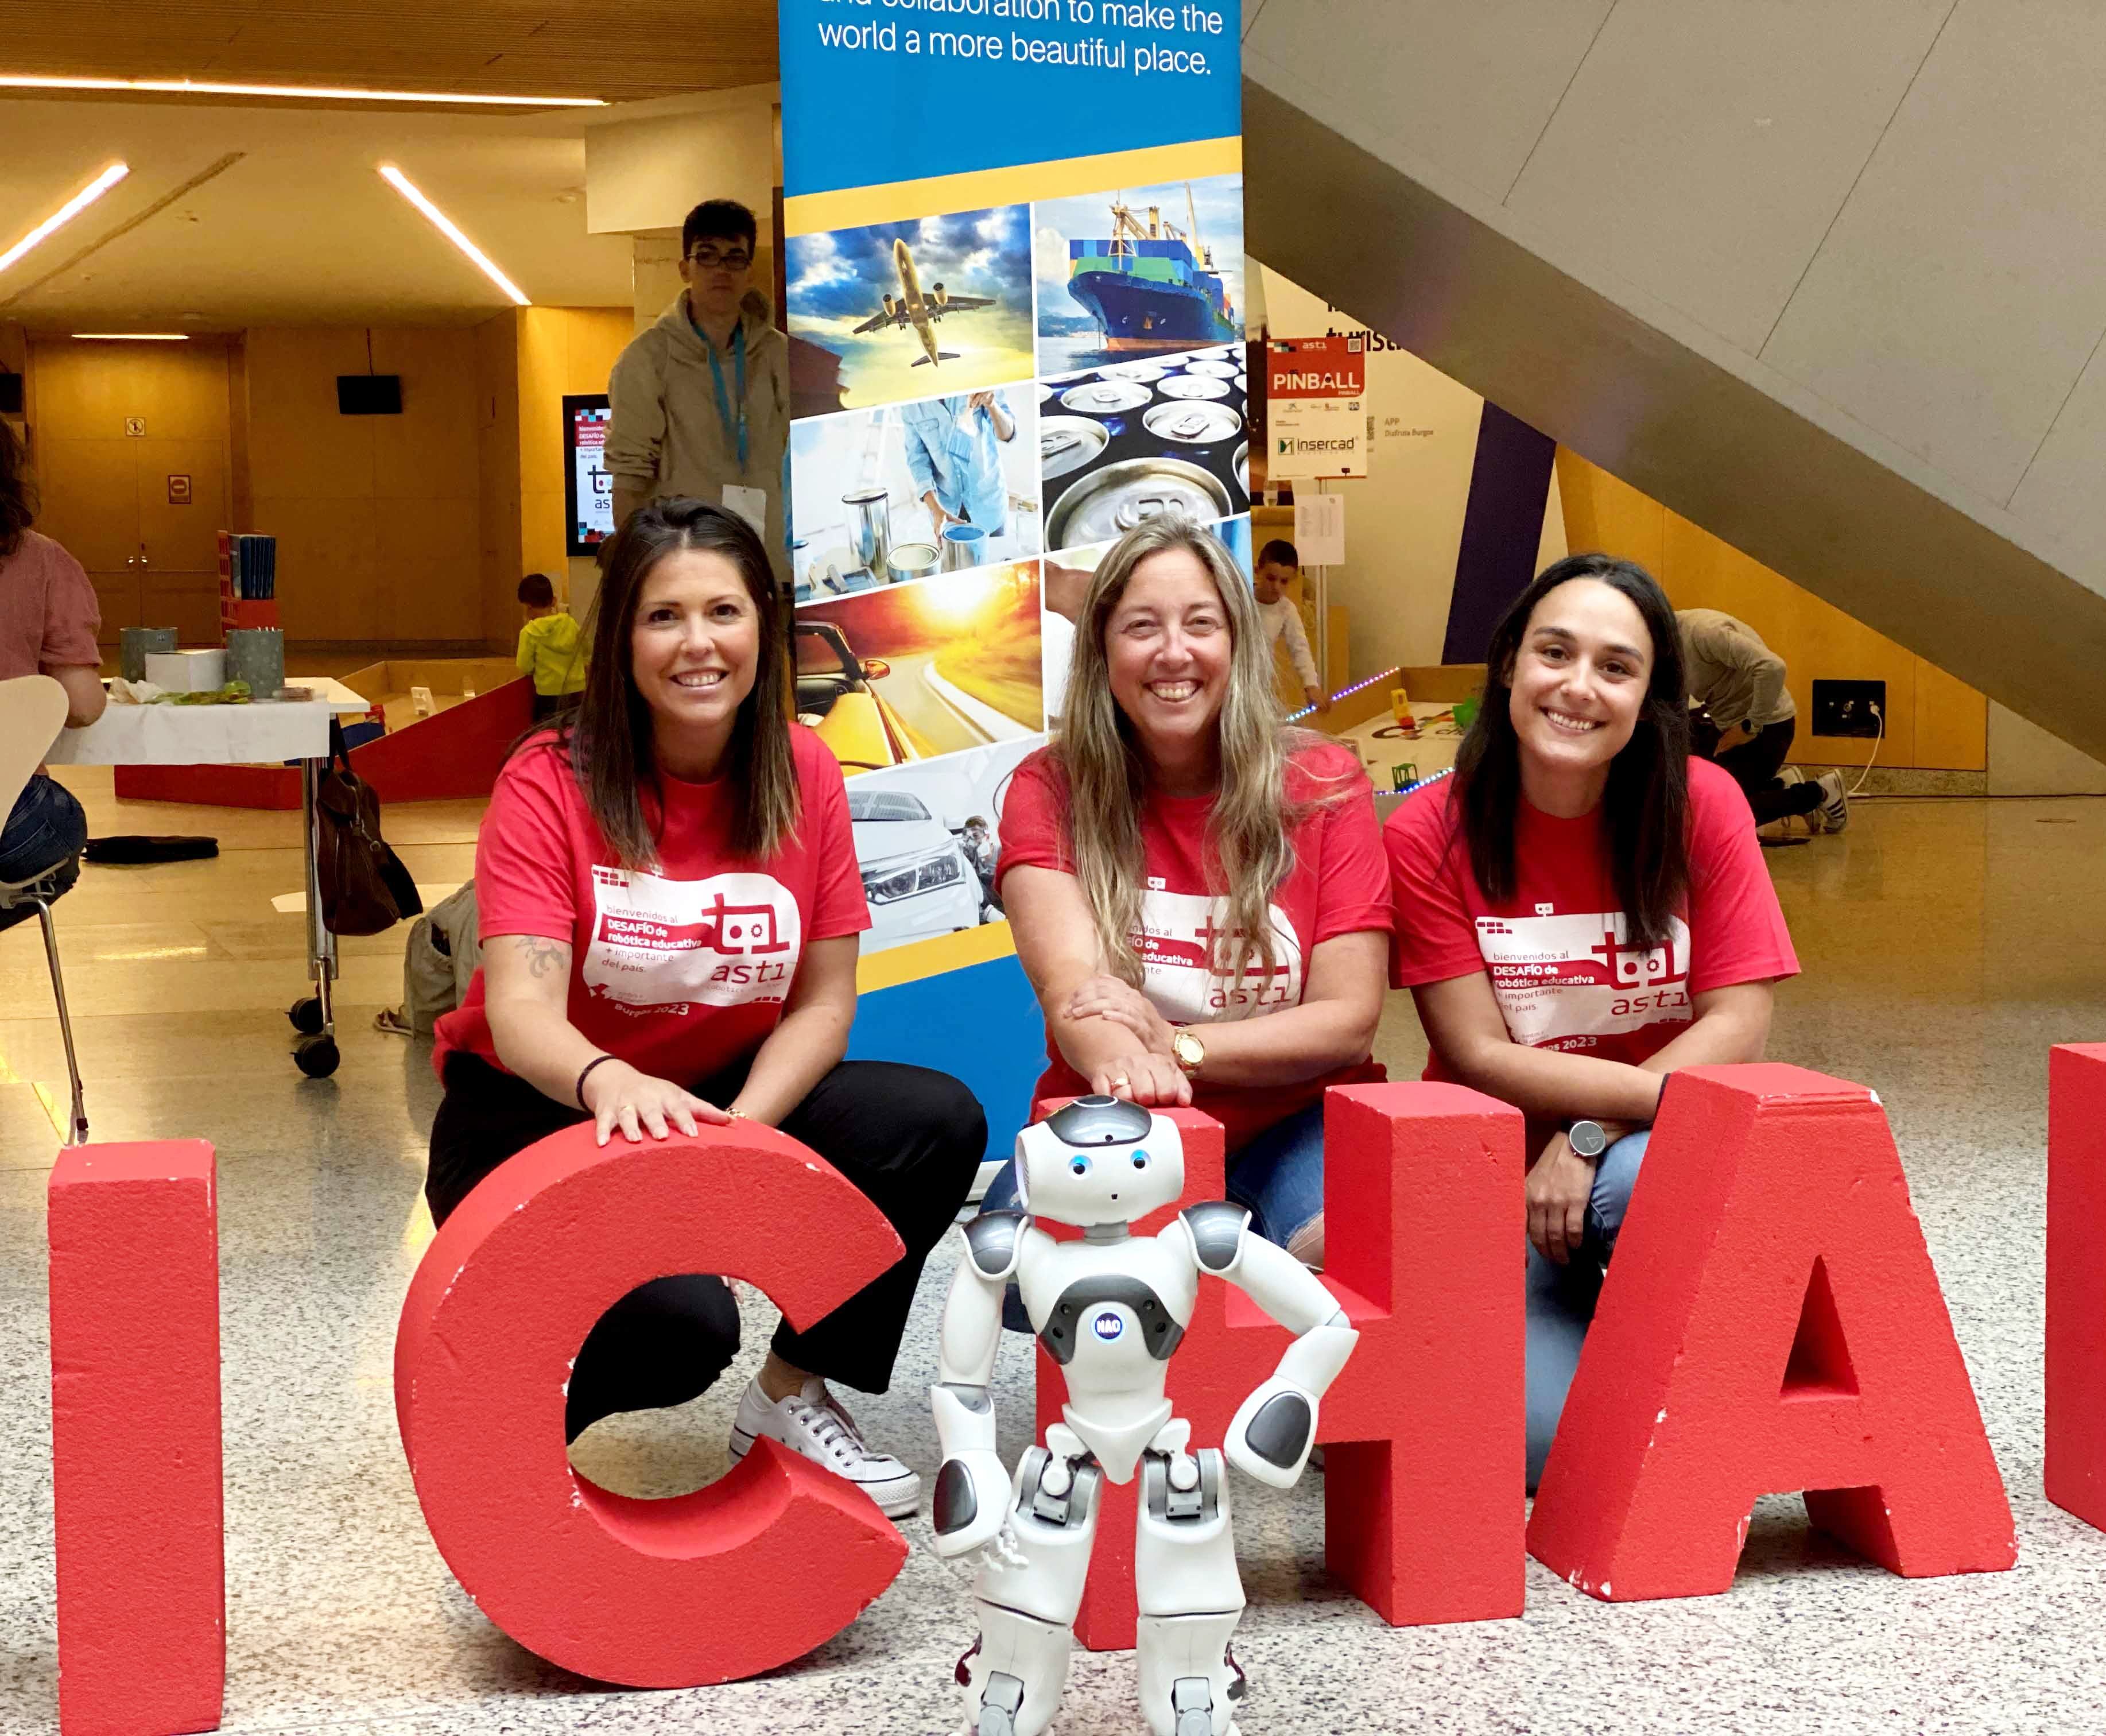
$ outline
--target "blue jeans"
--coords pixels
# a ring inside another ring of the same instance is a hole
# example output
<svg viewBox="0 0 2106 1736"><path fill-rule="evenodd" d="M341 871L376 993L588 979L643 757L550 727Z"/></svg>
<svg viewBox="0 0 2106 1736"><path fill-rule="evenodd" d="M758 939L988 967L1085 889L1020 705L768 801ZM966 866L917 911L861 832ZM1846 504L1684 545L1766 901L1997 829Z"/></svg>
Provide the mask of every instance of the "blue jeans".
<svg viewBox="0 0 2106 1736"><path fill-rule="evenodd" d="M28 881L58 864L65 864L51 881L52 898L69 890L78 877L78 855L87 841L87 825L83 810L71 793L47 775L34 774L0 828L0 883ZM0 913L0 931L30 918L34 912L27 904Z"/></svg>
<svg viewBox="0 0 2106 1736"><path fill-rule="evenodd" d="M1644 1128L1618 1140L1606 1151L1597 1167L1581 1249L1561 1267L1528 1245L1526 1282L1526 1488L1534 1493L1552 1444L1602 1289L1606 1265L1624 1222L1651 1131Z"/></svg>
<svg viewBox="0 0 2106 1736"><path fill-rule="evenodd" d="M1268 1128L1227 1158L1226 1191L1230 1200L1251 1211L1252 1227L1267 1240L1284 1247L1324 1212L1323 1106L1320 1102ZM1019 1190L1014 1161L997 1174L982 1202L982 1210L1016 1207ZM1012 1330L1028 1331L1028 1321L1011 1285L1004 1320Z"/></svg>

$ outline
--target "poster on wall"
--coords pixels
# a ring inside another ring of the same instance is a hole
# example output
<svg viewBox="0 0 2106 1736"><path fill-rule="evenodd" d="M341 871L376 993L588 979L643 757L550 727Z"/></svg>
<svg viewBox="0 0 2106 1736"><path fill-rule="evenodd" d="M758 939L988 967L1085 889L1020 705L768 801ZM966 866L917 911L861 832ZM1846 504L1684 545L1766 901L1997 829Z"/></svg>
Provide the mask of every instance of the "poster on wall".
<svg viewBox="0 0 2106 1736"><path fill-rule="evenodd" d="M1272 340L1267 346L1267 475L1279 481L1367 476L1369 453L1365 339L1358 334Z"/></svg>
<svg viewBox="0 0 2106 1736"><path fill-rule="evenodd" d="M609 397L603 394L566 395L562 401L565 428L567 551L573 558L590 558L613 532L612 481L604 465L604 450L611 415Z"/></svg>
<svg viewBox="0 0 2106 1736"><path fill-rule="evenodd" d="M1216 530L1249 571L1248 442L1239 15L1230 7L1124 5L1118 0L1019 0L980 12L907 9L861 0L782 0L784 310L791 336L838 359L839 404L793 422L789 455L799 714L841 760L877 950L997 922L994 841L1010 775L1059 714L1081 592L1105 550L1133 525L1170 513Z"/></svg>

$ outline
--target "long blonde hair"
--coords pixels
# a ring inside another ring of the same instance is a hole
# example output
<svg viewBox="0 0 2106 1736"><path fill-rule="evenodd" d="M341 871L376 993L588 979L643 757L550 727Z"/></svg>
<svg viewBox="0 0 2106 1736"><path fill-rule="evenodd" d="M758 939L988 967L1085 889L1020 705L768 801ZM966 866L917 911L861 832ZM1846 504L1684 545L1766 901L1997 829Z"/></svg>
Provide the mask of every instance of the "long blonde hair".
<svg viewBox="0 0 2106 1736"><path fill-rule="evenodd" d="M1271 656L1252 590L1231 554L1217 538L1180 518L1149 520L1127 534L1108 552L1092 576L1079 612L1062 715L1053 735L1052 751L1068 782L1068 849L1091 913L1101 953L1113 974L1137 987L1144 976L1132 937L1140 926L1144 855L1140 821L1149 776L1131 724L1113 697L1105 644L1109 620L1139 567L1157 554L1182 550L1199 559L1212 580L1226 617L1231 646L1226 691L1218 720L1221 782L1209 819L1205 864L1208 892L1227 899L1229 919L1208 966L1214 975L1242 981L1253 947L1269 978L1278 961L1270 903L1296 865L1289 828L1307 806L1290 802L1286 788L1287 764L1297 748L1318 737L1284 727L1275 688Z"/></svg>

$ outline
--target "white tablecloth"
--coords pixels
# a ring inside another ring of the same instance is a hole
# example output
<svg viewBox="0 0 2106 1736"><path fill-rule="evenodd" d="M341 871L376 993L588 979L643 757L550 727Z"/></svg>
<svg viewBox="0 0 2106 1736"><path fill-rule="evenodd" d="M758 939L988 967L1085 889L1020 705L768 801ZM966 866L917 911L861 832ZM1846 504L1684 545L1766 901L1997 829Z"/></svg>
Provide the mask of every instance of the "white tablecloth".
<svg viewBox="0 0 2106 1736"><path fill-rule="evenodd" d="M62 730L45 757L52 765L168 765L276 763L294 758L325 758L329 751L329 720L334 712L365 712L370 702L335 680L313 678L296 683L316 691L320 697L307 702L264 702L240 706L109 705L98 721L85 729Z"/></svg>
<svg viewBox="0 0 2106 1736"><path fill-rule="evenodd" d="M1414 765L1418 780L1452 768L1463 734L1451 724L1428 725L1426 720L1451 711L1450 705L1414 702L1411 710L1422 727L1416 739L1405 736L1387 713L1346 732L1340 738L1355 747L1379 795L1392 790L1392 769L1400 765Z"/></svg>

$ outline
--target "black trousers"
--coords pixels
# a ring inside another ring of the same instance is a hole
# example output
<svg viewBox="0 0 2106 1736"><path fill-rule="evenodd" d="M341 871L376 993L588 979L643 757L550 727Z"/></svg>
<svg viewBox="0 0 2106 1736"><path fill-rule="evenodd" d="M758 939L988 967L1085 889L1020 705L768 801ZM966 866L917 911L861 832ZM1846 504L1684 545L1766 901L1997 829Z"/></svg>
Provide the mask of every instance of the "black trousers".
<svg viewBox="0 0 2106 1736"><path fill-rule="evenodd" d="M786 1362L866 1392L885 1391L924 1262L963 1204L986 1147L987 1126L978 1100L950 1075L895 1063L845 1061L836 1066L781 1123L782 1130L816 1151L879 1207L907 1245L903 1259L803 1334L781 1322L773 1347ZM580 1350L569 1384L566 1421L568 1438L611 1413L683 1404L710 1388L738 1351L740 1337L737 1304L721 1278L694 1273L659 1279L631 1291L600 1318ZM473 1055L456 1052L446 1061L444 1097L433 1124L425 1194L435 1222L441 1223L476 1186L509 1158L558 1130L591 1118ZM691 1086L706 1101L724 1105L744 1085L745 1064Z"/></svg>
<svg viewBox="0 0 2106 1736"><path fill-rule="evenodd" d="M582 697L581 692L553 695L544 695L537 692L532 696L531 720L537 723L550 720L562 712L575 709Z"/></svg>
<svg viewBox="0 0 2106 1736"><path fill-rule="evenodd" d="M1790 787L1777 781L1795 736L1795 719L1786 719L1763 728L1753 739L1722 753L1716 751L1721 733L1706 717L1692 718L1693 742L1698 753L1712 759L1733 777L1748 798L1758 826L1787 816L1809 813L1825 800L1825 792L1811 780Z"/></svg>

